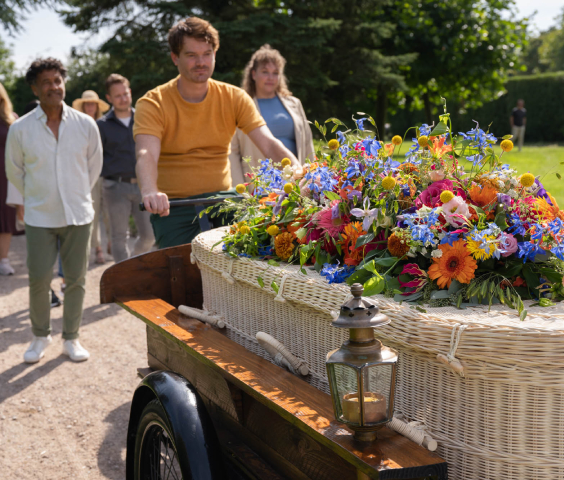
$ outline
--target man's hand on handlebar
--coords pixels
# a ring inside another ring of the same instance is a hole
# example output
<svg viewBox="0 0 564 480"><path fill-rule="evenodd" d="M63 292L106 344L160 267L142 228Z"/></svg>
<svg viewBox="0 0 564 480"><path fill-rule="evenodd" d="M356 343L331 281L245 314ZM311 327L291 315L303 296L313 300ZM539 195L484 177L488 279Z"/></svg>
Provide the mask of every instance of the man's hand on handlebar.
<svg viewBox="0 0 564 480"><path fill-rule="evenodd" d="M163 216L168 216L170 212L170 206L169 202L168 197L165 193L160 192L148 193L150 194L143 195L143 203L145 207L146 211Z"/></svg>

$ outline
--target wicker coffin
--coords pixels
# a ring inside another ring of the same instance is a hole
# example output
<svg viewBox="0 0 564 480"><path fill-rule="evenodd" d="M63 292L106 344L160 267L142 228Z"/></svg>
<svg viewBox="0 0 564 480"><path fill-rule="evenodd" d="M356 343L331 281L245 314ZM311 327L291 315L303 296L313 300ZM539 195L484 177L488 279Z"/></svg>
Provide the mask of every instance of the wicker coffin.
<svg viewBox="0 0 564 480"><path fill-rule="evenodd" d="M529 317L522 323L514 312L495 307L489 312L481 307L461 311L449 308L429 309L422 313L378 295L379 306L393 321L377 331L382 341L400 352L395 411L409 421L419 421L439 444L438 453L449 462L450 478L503 480L564 479L564 309L561 305L547 309L528 307ZM233 259L222 253L221 245L211 248L221 240L224 229L217 229L199 235L193 242L193 261L197 261L202 273L205 309L222 316L227 324L227 335L253 352L268 358L255 339L257 331L264 331L280 341L295 355L309 363L311 373L305 380L328 393L325 365L325 354L340 345L347 333L330 326L330 322L350 293L348 285L331 285L310 269L305 277L295 266L275 267L245 258ZM269 286L273 280L280 286L278 294ZM260 288L256 280L260 275L266 287Z"/></svg>

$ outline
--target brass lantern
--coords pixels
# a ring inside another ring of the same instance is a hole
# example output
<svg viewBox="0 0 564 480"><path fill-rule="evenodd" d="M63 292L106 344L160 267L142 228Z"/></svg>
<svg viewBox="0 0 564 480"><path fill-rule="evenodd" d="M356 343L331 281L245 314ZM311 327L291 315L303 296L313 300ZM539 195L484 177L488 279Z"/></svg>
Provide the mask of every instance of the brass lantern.
<svg viewBox="0 0 564 480"><path fill-rule="evenodd" d="M350 330L349 340L345 341L342 346L327 355L326 365L335 414L338 421L346 424L355 431L355 439L362 441L373 441L376 437L376 431L392 420L394 407L394 396L398 355L397 351L385 346L375 338L373 329L390 323L390 318L379 312L379 308L370 299L362 297L363 286L355 283L351 288L353 299L342 306L339 317L331 325L338 328L346 328Z"/></svg>

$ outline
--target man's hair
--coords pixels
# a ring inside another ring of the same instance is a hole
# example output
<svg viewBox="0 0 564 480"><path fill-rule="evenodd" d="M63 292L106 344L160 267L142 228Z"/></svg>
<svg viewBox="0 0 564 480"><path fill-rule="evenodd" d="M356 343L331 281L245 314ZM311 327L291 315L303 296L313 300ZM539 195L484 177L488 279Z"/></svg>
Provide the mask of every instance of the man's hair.
<svg viewBox="0 0 564 480"><path fill-rule="evenodd" d="M63 66L62 62L52 57L46 58L40 58L35 60L30 66L27 71L25 76L26 80L30 85L35 83L36 80L40 73L47 70L57 70L65 80L67 73L67 69Z"/></svg>
<svg viewBox="0 0 564 480"><path fill-rule="evenodd" d="M284 68L286 64L286 60L285 59L278 50L274 49L269 45L265 44L253 54L246 66L243 73L242 88L252 97L256 96L256 84L252 77L252 71L256 71L261 67L267 64L271 63L277 67L279 71L279 81L276 92L282 96L290 96L292 92L288 90L287 80L284 74Z"/></svg>
<svg viewBox="0 0 564 480"><path fill-rule="evenodd" d="M215 53L219 47L219 32L207 21L193 16L185 19L179 22L170 29L168 35L168 41L171 51L176 55L180 54L183 44L184 38L187 37L194 38L201 41L204 41L212 46Z"/></svg>
<svg viewBox="0 0 564 480"><path fill-rule="evenodd" d="M105 82L105 88L107 93L109 94L111 86L115 84L122 84L129 88L130 87L130 83L128 79L121 75L116 73L112 73L112 74L108 76Z"/></svg>

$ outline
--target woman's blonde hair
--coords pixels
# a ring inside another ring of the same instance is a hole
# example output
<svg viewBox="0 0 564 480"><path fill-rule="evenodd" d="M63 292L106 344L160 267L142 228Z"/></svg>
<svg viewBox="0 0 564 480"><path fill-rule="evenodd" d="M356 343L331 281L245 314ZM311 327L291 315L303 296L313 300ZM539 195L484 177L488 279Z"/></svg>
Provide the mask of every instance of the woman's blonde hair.
<svg viewBox="0 0 564 480"><path fill-rule="evenodd" d="M13 107L6 90L4 86L0 82L0 120L6 124L11 125L15 120L13 112Z"/></svg>
<svg viewBox="0 0 564 480"><path fill-rule="evenodd" d="M258 70L258 68L266 64L271 63L275 65L279 71L279 81L276 93L282 96L290 96L292 92L288 90L287 80L284 74L284 69L286 61L279 51L272 48L270 45L266 44L254 53L245 68L243 75L242 88L252 97L256 97L256 84L252 77L252 72Z"/></svg>

